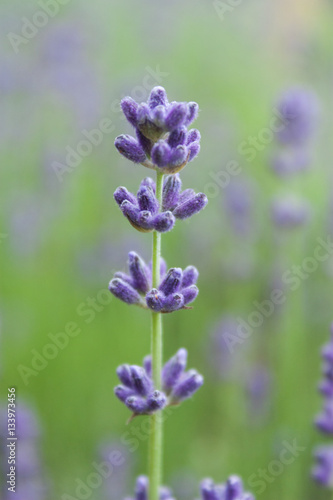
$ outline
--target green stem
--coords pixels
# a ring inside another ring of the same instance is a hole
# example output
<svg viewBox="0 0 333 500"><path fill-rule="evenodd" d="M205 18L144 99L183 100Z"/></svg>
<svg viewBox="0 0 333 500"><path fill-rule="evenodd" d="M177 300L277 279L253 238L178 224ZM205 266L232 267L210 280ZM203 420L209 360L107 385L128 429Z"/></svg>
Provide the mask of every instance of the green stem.
<svg viewBox="0 0 333 500"><path fill-rule="evenodd" d="M161 484L162 475L163 435L163 421L161 412L157 412L151 416L149 452L149 500L159 500L159 488ZM151 346L152 364L152 374L155 388L161 390L161 381L162 359L163 348L162 339L162 315L159 313L152 312ZM153 288L157 288L160 281L161 238L161 233L154 231L153 236L152 265L152 282ZM157 171L156 188L156 196L159 202L161 210L162 199L163 175Z"/></svg>

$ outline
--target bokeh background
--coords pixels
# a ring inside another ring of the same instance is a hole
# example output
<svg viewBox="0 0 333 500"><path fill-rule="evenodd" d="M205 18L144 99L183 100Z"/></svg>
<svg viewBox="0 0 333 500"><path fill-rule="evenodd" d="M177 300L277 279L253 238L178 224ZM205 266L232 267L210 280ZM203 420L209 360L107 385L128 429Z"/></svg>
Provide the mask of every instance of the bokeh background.
<svg viewBox="0 0 333 500"><path fill-rule="evenodd" d="M143 102L154 85L164 85L171 100L198 101L201 111L195 126L202 132L202 153L182 173L183 185L208 193L209 207L186 223L178 223L172 232L163 236L163 254L170 267L194 264L200 269L200 294L193 310L165 316L165 359L182 346L189 348L189 364L205 375L205 385L192 400L185 403L165 421L165 482L173 487L178 500L197 498L199 481L207 475L222 483L230 473L239 473L256 496L267 500L329 498L310 478L313 448L324 441L312 424L322 404L316 388L320 375L320 346L327 341L332 314L333 261L329 255L293 289L282 281L283 274L313 255L318 236L325 240L333 233L332 156L332 3L322 0L218 2L193 0L180 2L113 0L53 2L45 24L39 14L48 2L16 1L1 3L0 96L1 205L0 224L2 273L1 322L1 401L5 409L7 387L16 387L21 423L19 486L23 500L82 498L118 500L133 492L135 476L146 471L147 433L137 439L138 449L134 452L133 436L142 431L140 418L126 425L129 411L114 398L115 367L124 362L138 364L149 351L150 318L146 311L130 308L109 296L106 287L115 270L125 269L128 251L135 250L150 259L151 236L132 230L113 200L113 191L120 184L135 192L146 171L119 156L113 145L114 136L131 131L119 110L119 100L127 94ZM313 130L306 147L307 167L289 175L271 167L283 148L270 129L280 94L295 86L313 94L317 107ZM282 288L286 300L253 329L250 336L230 353L223 342L223 334L248 317L275 287ZM76 488L95 471L94 466L111 449L120 450L127 460L113 474L79 498ZM292 463L264 480L264 491L254 484L261 469L266 469L294 439L303 449ZM80 142L106 118L113 124L99 143L75 157ZM289 200L291 195L307 205L307 217L294 218L293 205L287 202L287 215L271 216L275 200ZM43 353L55 335L72 328L76 333L63 348L49 348L46 362ZM253 159L244 154L244 146L252 137L259 138ZM227 164L236 161L240 172L224 182ZM67 165L69 150L73 163ZM7 500L4 483L2 497Z"/></svg>

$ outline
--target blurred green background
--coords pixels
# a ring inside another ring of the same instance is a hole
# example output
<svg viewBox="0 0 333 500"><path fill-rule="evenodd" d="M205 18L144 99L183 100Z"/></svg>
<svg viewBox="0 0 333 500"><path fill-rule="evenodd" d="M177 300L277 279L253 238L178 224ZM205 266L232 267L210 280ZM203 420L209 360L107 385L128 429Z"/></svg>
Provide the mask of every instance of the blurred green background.
<svg viewBox="0 0 333 500"><path fill-rule="evenodd" d="M222 15L222 1L108 1L55 3L57 12L36 33L26 26L42 8L36 1L1 3L0 100L1 199L0 246L2 264L1 331L1 399L5 406L7 387L16 386L18 399L36 411L42 431L38 443L43 478L48 480L46 499L61 499L64 493L74 496L78 478L85 482L99 456L99 447L105 443L124 448L128 455L122 484L131 495L136 475L146 472L147 439L141 439L134 454L126 440L142 426L138 418L126 426L129 411L113 397L113 388L117 383L115 368L123 362L138 364L149 351L150 315L112 299L105 290L115 270L125 269L128 251L135 250L150 260L151 235L133 231L113 201L113 191L120 184L135 192L141 179L150 173L119 156L113 145L114 136L131 131L120 112L119 100L127 94L143 102L154 85L164 85L171 100L198 101L201 111L195 126L202 132L201 155L182 172L183 186L208 193L209 206L187 223L178 222L174 230L163 237L163 254L169 266L198 266L200 294L193 309L165 316L165 360L181 346L189 349L189 364L205 375L205 385L192 400L185 403L165 421L165 484L173 484L178 499L198 496L198 482L207 475L222 483L230 473L242 474L246 487L265 500L329 498L309 479L313 448L323 440L311 423L322 403L316 389L320 374L320 346L327 341L332 313L332 258L328 258L294 290L286 289L286 302L271 314L233 354L222 357L214 346L214 333L223 317L247 318L257 302L267 299L284 272L313 254L319 236L325 239L333 232L332 185L332 3L316 0L224 2L228 7ZM320 114L311 146L311 168L305 173L282 180L271 170L270 159L277 147L273 139L264 144L249 163L238 146L269 126L279 94L294 85L312 89L318 96ZM311 220L300 228L285 230L273 225L269 210L275 195L296 193L311 204ZM249 203L241 217L245 232L234 229L234 213L228 211L228 186L217 186L213 176L222 172L230 161L238 161L241 171L236 180L248 190ZM305 450L289 465L265 483L265 491L259 492L249 478L278 458L285 441L291 444L295 438ZM32 368L33 357L51 343L49 335L63 332L73 322L80 332L40 370L23 377L22 366ZM112 130L70 169L61 170L69 150L76 150L81 141L106 118L112 120ZM257 401L248 386L257 370L264 370L267 383ZM91 491L89 498L119 500L115 484L108 493L105 482Z"/></svg>

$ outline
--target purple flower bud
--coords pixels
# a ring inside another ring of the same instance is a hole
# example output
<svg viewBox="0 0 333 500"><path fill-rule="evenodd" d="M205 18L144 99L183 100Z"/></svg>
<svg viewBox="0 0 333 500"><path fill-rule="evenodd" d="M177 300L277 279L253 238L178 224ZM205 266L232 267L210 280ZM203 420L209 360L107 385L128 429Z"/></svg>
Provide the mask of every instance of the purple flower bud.
<svg viewBox="0 0 333 500"><path fill-rule="evenodd" d="M234 475L229 477L226 483L226 485L225 500L240 500L241 496L243 493L243 484L241 479L237 476Z"/></svg>
<svg viewBox="0 0 333 500"><path fill-rule="evenodd" d="M150 212L142 211L140 212L139 208L135 206L126 200L121 204L121 209L123 213L128 219L132 226L136 229L141 232L150 232L153 228L152 222L152 218Z"/></svg>
<svg viewBox="0 0 333 500"><path fill-rule="evenodd" d="M200 132L196 129L192 129L187 133L186 144L187 145L189 145L194 142L199 142L201 138L201 136Z"/></svg>
<svg viewBox="0 0 333 500"><path fill-rule="evenodd" d="M167 130L171 131L179 127L184 124L186 117L188 113L188 109L186 103L178 102L174 102L176 103L171 104L169 108L165 119L165 123Z"/></svg>
<svg viewBox="0 0 333 500"><path fill-rule="evenodd" d="M153 215L158 212L159 205L157 200L155 194L152 189L146 186L140 186L140 187L137 194L137 198L140 210L145 211L149 211Z"/></svg>
<svg viewBox="0 0 333 500"><path fill-rule="evenodd" d="M127 387L132 389L133 387L133 381L130 367L127 363L123 365L119 366L116 371L118 377L122 383L123 384Z"/></svg>
<svg viewBox="0 0 333 500"><path fill-rule="evenodd" d="M175 148L179 145L184 145L186 140L186 127L179 127L181 128L174 129L170 134L168 138L168 143L171 148Z"/></svg>
<svg viewBox="0 0 333 500"><path fill-rule="evenodd" d="M122 187L118 187L114 193L114 198L118 205L121 206L122 202L126 200L135 205L137 201L135 196L131 193L124 187L120 186Z"/></svg>
<svg viewBox="0 0 333 500"><path fill-rule="evenodd" d="M200 146L199 142L193 142L188 146L189 152L188 162L192 161L199 153L200 151Z"/></svg>
<svg viewBox="0 0 333 500"><path fill-rule="evenodd" d="M114 274L114 278L119 278L132 286L133 286L133 283L131 277L127 274L123 272L119 271Z"/></svg>
<svg viewBox="0 0 333 500"><path fill-rule="evenodd" d="M126 399L125 403L128 408L135 414L146 414L147 410L147 404L145 399L141 397L135 396L131 396Z"/></svg>
<svg viewBox="0 0 333 500"><path fill-rule="evenodd" d="M156 312L160 312L162 310L164 301L165 298L163 294L156 289L152 289L151 291L147 293L146 298L146 302L148 307L154 311Z"/></svg>
<svg viewBox="0 0 333 500"><path fill-rule="evenodd" d="M179 349L175 356L172 357L164 366L162 372L162 380L163 390L168 394L175 385L178 382L186 367L187 361L187 350L182 348L183 349Z"/></svg>
<svg viewBox="0 0 333 500"><path fill-rule="evenodd" d="M198 270L193 266L188 266L183 272L183 276L181 284L182 288L186 288L196 283L198 278L199 274Z"/></svg>
<svg viewBox="0 0 333 500"><path fill-rule="evenodd" d="M180 287L182 279L182 270L179 268L171 268L162 282L159 287L159 290L166 295L169 295L178 291Z"/></svg>
<svg viewBox="0 0 333 500"><path fill-rule="evenodd" d="M135 127L136 127L137 123L137 119L138 105L131 97L125 97L121 102L121 107L124 114L129 123Z"/></svg>
<svg viewBox="0 0 333 500"><path fill-rule="evenodd" d="M164 129L165 119L166 109L164 106L158 105L152 110L151 115L152 118L156 126L161 128L159 129L163 130Z"/></svg>
<svg viewBox="0 0 333 500"><path fill-rule="evenodd" d="M154 218L152 222L153 228L157 231L162 233L170 231L173 227L175 223L175 218L173 214L169 211L165 212L164 212L157 214Z"/></svg>
<svg viewBox="0 0 333 500"><path fill-rule="evenodd" d="M141 146L136 139L129 135L123 135L118 136L115 140L115 145L118 151L125 157L131 161L135 163L140 163L144 162L147 158L145 153Z"/></svg>
<svg viewBox="0 0 333 500"><path fill-rule="evenodd" d="M166 92L164 88L160 86L155 86L152 90L149 97L148 102L150 109L154 109L157 105L166 106L168 103L168 101Z"/></svg>
<svg viewBox="0 0 333 500"><path fill-rule="evenodd" d="M188 126L197 118L199 110L199 107L197 103L193 102L189 102L187 105L187 114L185 122L185 125Z"/></svg>
<svg viewBox="0 0 333 500"><path fill-rule="evenodd" d="M134 394L134 390L127 387L125 387L121 385L118 385L114 390L115 395L119 398L118 399L124 403L126 402L126 400Z"/></svg>
<svg viewBox="0 0 333 500"><path fill-rule="evenodd" d="M124 302L128 304L132 304L143 305L141 297L137 291L130 285L124 281L118 278L114 278L116 279L111 280L109 284L109 289L112 294Z"/></svg>
<svg viewBox="0 0 333 500"><path fill-rule="evenodd" d="M138 124L142 124L146 122L146 120L148 120L150 116L150 112L149 107L146 103L142 103L142 104L138 106L137 116L138 122Z"/></svg>
<svg viewBox="0 0 333 500"><path fill-rule="evenodd" d="M156 186L155 183L153 179L149 177L147 177L143 179L140 184L140 187L142 187L144 186L151 189L155 194L156 190Z"/></svg>
<svg viewBox="0 0 333 500"><path fill-rule="evenodd" d="M154 164L161 168L166 166L169 162L171 151L170 147L165 140L160 140L153 146L151 154L151 157Z"/></svg>
<svg viewBox="0 0 333 500"><path fill-rule="evenodd" d="M202 499L205 500L221 500L221 498L215 490L214 482L210 479L206 479L202 481L201 486L201 491Z"/></svg>
<svg viewBox="0 0 333 500"><path fill-rule="evenodd" d="M190 188L184 190L180 195L178 204L181 204L190 199L194 197L196 194L194 190Z"/></svg>
<svg viewBox="0 0 333 500"><path fill-rule="evenodd" d="M170 295L169 295L164 299L163 306L163 312L172 312L183 308L184 304L184 297L182 294L178 293L174 293Z"/></svg>
<svg viewBox="0 0 333 500"><path fill-rule="evenodd" d="M182 289L182 294L184 298L184 305L186 305L194 301L196 298L199 292L199 291L196 285L190 285L192 286Z"/></svg>
<svg viewBox="0 0 333 500"><path fill-rule="evenodd" d="M138 218L137 223L138 221L138 227L135 228L141 232L148 232L154 229L153 217L149 211L141 211Z"/></svg>
<svg viewBox="0 0 333 500"><path fill-rule="evenodd" d="M184 375L180 381L173 389L171 397L174 402L179 402L188 398L192 396L203 384L204 378L195 370L191 370L184 374Z"/></svg>
<svg viewBox="0 0 333 500"><path fill-rule="evenodd" d="M164 133L164 129L152 121L150 114L150 110L147 104L144 103L139 106L138 111L138 128L143 135L147 138L154 142L158 140ZM158 108L156 106L155 110ZM156 113L155 116L156 118Z"/></svg>
<svg viewBox="0 0 333 500"><path fill-rule="evenodd" d="M139 476L137 479L136 483L135 492L135 500L148 500L148 489L149 485L148 478L144 476Z"/></svg>
<svg viewBox="0 0 333 500"><path fill-rule="evenodd" d="M148 376L146 372L142 367L134 365L130 367L131 375L133 383L133 388L135 389L136 393L142 396L147 396L152 389L152 385L151 380Z"/></svg>
<svg viewBox="0 0 333 500"><path fill-rule="evenodd" d="M181 191L182 183L179 174L171 175L166 177L163 188L163 192L162 209L165 210L170 210L174 208L179 200L179 196Z"/></svg>
<svg viewBox="0 0 333 500"><path fill-rule="evenodd" d="M129 258L128 265L133 284L133 287L137 290L142 293L146 293L150 288L150 274L147 267L144 262L138 254L134 252L130 252L128 256Z"/></svg>
<svg viewBox="0 0 333 500"><path fill-rule="evenodd" d="M157 390L155 390L147 399L147 411L150 412L154 412L160 410L164 408L166 404L166 397L164 394Z"/></svg>
<svg viewBox="0 0 333 500"><path fill-rule="evenodd" d="M203 193L197 193L194 197L190 198L177 206L173 212L174 216L178 219L183 220L199 212L207 205L208 201L207 196Z"/></svg>
<svg viewBox="0 0 333 500"><path fill-rule="evenodd" d="M184 145L180 145L173 149L172 149L170 154L169 161L170 165L173 166L184 166L183 164L187 161L188 154L188 150ZM171 169L175 172L179 171L176 169Z"/></svg>

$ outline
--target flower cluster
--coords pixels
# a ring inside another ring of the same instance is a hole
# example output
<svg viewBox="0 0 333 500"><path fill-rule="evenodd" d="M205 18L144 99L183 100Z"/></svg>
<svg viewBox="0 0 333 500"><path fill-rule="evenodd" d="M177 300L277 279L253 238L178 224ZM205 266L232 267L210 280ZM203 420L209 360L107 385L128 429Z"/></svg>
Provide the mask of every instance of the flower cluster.
<svg viewBox="0 0 333 500"><path fill-rule="evenodd" d="M323 369L323 373L324 377L319 386L319 389L324 398L324 407L322 413L318 415L315 421L316 427L323 433L329 435L333 435L333 323L331 329L331 338L329 343L323 348L322 357L324 362ZM333 488L333 445L328 445L326 446L322 446L315 451L316 466L313 469L312 474L315 480L324 486L331 488Z"/></svg>
<svg viewBox="0 0 333 500"><path fill-rule="evenodd" d="M135 128L136 138L129 135L121 135L116 138L115 145L119 152L132 162L141 164L152 169L159 169L162 173L174 174L184 168L186 164L194 159L200 151L200 132L195 129L187 130L188 126L195 120L198 114L198 105L193 102L169 102L164 88L160 87L154 87L151 92L147 103L138 104L130 97L126 97L120 102L123 112L130 124Z"/></svg>
<svg viewBox="0 0 333 500"><path fill-rule="evenodd" d="M277 227L291 229L304 225L309 221L311 214L311 209L309 203L304 199L293 196L276 197L272 202L271 209L271 217L273 222Z"/></svg>
<svg viewBox="0 0 333 500"><path fill-rule="evenodd" d="M290 88L281 95L277 104L277 109L279 116L279 124L276 130L275 136L281 148L274 156L272 160L272 167L278 175L283 176L299 172L307 168L310 161L310 156L307 147L314 132L316 124L317 110L318 106L316 96L309 90L302 88Z"/></svg>
<svg viewBox="0 0 333 500"><path fill-rule="evenodd" d="M205 479L201 484L201 492L202 500L254 500L254 496L252 494L244 492L243 484L241 479L237 476L234 475L229 477L226 483L221 485L215 485L211 479Z"/></svg>
<svg viewBox="0 0 333 500"><path fill-rule="evenodd" d="M158 289L152 288L151 277L152 273L151 268L151 262L148 266L139 255L134 252L130 252L128 260L129 274L121 272L115 273L114 277L109 284L109 289L111 293L124 302L128 304L134 304L144 308L148 308L156 312L169 313L181 309L186 309L189 303L193 302L198 294L198 289L195 284L198 277L198 270L193 266L189 266L183 271L179 268L171 268L166 273L166 266L164 261L162 260L160 272L161 278L161 282Z"/></svg>
<svg viewBox="0 0 333 500"><path fill-rule="evenodd" d="M127 499L128 500L148 500L149 481L146 476L139 476L136 481L135 490L135 496ZM171 489L161 486L159 491L160 495L160 500L175 500L172 495Z"/></svg>
<svg viewBox="0 0 333 500"><path fill-rule="evenodd" d="M242 480L237 476L230 476L225 484L219 485L215 485L211 479L205 479L201 484L201 496L202 500L254 500L254 496L252 494L244 492ZM147 477L143 476L139 476L136 481L135 496L127 500L148 500L149 481ZM160 487L160 500L175 500L170 489L165 487Z"/></svg>
<svg viewBox="0 0 333 500"><path fill-rule="evenodd" d="M147 356L143 362L143 367L132 365L122 365L118 367L117 374L122 385L115 387L115 395L132 411L134 415L151 414L162 409L167 405L176 405L192 396L203 384L203 377L197 371L193 369L185 371L187 363L187 350L182 347L164 366L162 372L162 391L155 390L152 375L151 357Z"/></svg>
<svg viewBox="0 0 333 500"><path fill-rule="evenodd" d="M124 187L118 187L114 193L114 197L122 212L127 218L134 228L142 232L149 232L155 230L161 232L165 232L169 231L173 228L176 219L186 219L199 212L205 207L208 201L206 195L202 193L197 194L191 189L182 190L182 183L178 174L168 176L164 179L162 198L162 207L159 207L159 203L156 197L156 188L155 183L152 179L148 177L142 180L136 196L130 192Z"/></svg>

